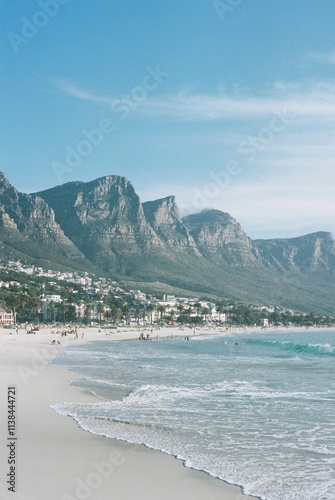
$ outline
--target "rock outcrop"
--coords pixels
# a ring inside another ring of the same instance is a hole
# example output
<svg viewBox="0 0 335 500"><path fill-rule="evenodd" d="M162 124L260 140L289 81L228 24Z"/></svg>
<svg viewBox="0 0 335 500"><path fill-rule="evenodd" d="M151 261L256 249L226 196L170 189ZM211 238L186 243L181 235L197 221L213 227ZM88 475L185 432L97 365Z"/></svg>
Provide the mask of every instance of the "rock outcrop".
<svg viewBox="0 0 335 500"><path fill-rule="evenodd" d="M153 201L143 203L144 214L145 214L147 220L153 229L163 242L177 250L182 250L187 249L198 255L200 255L193 238L190 234L188 229L183 222L180 216L178 208L174 196L170 196L165 198Z"/></svg>
<svg viewBox="0 0 335 500"><path fill-rule="evenodd" d="M218 264L222 259L234 266L256 266L260 265L258 252L252 241L242 229L239 223L227 213L211 209L213 210L205 210L200 213L191 215L184 217L183 221L193 237L198 249L203 256Z"/></svg>
<svg viewBox="0 0 335 500"><path fill-rule="evenodd" d="M5 177L3 173L0 173L0 226L18 231L23 236L33 240L38 241L55 246L65 255L72 255L78 257L80 253L70 239L66 237L63 230L55 220L55 215L53 211L41 197L33 195L18 192L9 182Z"/></svg>
<svg viewBox="0 0 335 500"><path fill-rule="evenodd" d="M306 272L307 271L315 271L320 270L335 271L335 242L331 233L327 232L318 232L299 237L288 239L255 240L255 245L258 250L265 265L279 270L298 271Z"/></svg>

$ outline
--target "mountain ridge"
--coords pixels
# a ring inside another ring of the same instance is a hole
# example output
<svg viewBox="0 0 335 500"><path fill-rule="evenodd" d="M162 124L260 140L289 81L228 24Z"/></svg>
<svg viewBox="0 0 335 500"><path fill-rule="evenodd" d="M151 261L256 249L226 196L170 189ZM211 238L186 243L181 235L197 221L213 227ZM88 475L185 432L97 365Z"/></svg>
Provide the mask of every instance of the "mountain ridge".
<svg viewBox="0 0 335 500"><path fill-rule="evenodd" d="M251 302L281 305L301 310L335 311L333 296L335 292L335 242L332 233L322 231L292 238L257 239L253 240L245 233L241 226L230 214L212 209L181 217L174 195L142 203L131 182L118 174L101 177L90 182L74 181L39 192L30 194L19 193L0 173L0 256L5 254L11 238L17 242L9 248L24 253L24 241L30 245L32 258L36 247L50 249L51 261L59 265L88 267L124 280L152 284L156 282L194 293L210 293Z"/></svg>

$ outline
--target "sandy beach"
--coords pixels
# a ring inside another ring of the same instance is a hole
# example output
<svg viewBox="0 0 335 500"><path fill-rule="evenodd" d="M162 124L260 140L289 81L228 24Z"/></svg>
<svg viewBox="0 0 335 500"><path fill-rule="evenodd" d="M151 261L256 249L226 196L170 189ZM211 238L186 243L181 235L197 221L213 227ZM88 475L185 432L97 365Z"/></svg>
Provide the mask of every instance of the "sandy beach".
<svg viewBox="0 0 335 500"><path fill-rule="evenodd" d="M99 340L111 341L138 337L138 331L123 330L107 335L103 329L99 334L97 329L85 329L85 337L76 339L72 336L62 339L47 329L28 336L23 329L16 334L14 330L2 329L0 333L0 354L1 396L4 409L7 398L8 387L15 387L15 412L16 428L12 437L8 436L7 421L7 411L1 412L1 427L0 498L13 498L13 492L7 489L13 484L17 500L65 500L82 499L151 500L162 499L201 500L205 498L227 500L245 500L250 497L243 495L239 489L198 471L190 470L173 457L144 447L93 435L79 428L72 419L57 414L49 405L65 401L84 402L96 402L98 398L83 390L69 385L70 380L81 379L79 375L50 364L51 359L60 354L63 346L51 345L53 339L61 340L63 345ZM160 337L171 335L171 329L159 330ZM8 462L11 456L15 461L14 470ZM185 335L183 331L174 330L173 335Z"/></svg>

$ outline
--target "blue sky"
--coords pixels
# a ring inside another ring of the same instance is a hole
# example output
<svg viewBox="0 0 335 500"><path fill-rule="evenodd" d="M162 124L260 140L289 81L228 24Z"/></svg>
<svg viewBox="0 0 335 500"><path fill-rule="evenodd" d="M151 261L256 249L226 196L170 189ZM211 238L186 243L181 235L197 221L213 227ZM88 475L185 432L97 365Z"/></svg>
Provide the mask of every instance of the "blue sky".
<svg viewBox="0 0 335 500"><path fill-rule="evenodd" d="M2 118L0 126L0 168L19 191L34 192L73 180L88 181L105 175L118 174L130 179L143 201L175 194L182 215L211 207L231 213L251 237L288 237L320 230L335 232L334 202L335 180L334 158L335 82L335 41L334 34L335 2L331 0L175 0L18 0L0 2L1 34L0 82Z"/></svg>

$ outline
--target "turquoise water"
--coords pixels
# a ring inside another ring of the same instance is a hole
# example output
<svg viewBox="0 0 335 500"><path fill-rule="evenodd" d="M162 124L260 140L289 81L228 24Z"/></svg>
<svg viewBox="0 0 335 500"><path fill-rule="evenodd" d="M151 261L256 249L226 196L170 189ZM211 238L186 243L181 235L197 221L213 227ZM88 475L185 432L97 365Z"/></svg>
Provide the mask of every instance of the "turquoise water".
<svg viewBox="0 0 335 500"><path fill-rule="evenodd" d="M59 413L72 416L82 428L93 433L145 445L174 455L183 460L186 466L205 471L214 476L242 487L244 492L269 500L334 500L335 494L335 330L307 330L302 332L246 333L215 336L191 336L189 342L177 338L149 342L131 341L98 342L67 348L64 356L54 361L86 376L86 380L79 384L102 398L98 404L63 403L53 406Z"/></svg>

